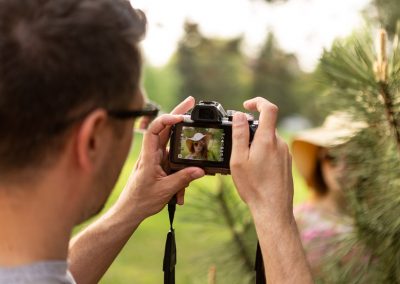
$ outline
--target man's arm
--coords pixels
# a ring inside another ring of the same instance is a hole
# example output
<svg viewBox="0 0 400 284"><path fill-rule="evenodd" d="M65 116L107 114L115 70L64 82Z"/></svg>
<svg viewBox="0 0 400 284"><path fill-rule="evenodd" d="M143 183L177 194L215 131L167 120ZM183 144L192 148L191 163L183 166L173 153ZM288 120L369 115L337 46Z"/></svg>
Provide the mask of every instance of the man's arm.
<svg viewBox="0 0 400 284"><path fill-rule="evenodd" d="M178 197L178 204L182 204L184 190L192 180L199 178L204 175L204 171L198 168L190 167L168 176L162 167L166 157L165 147L168 141L170 126L181 121L182 116L163 115L152 123L144 136L142 150L137 165L121 195L113 207L101 217L73 239L70 243L69 257L70 269L78 284L97 283L109 267L141 222L146 218L159 212L176 193ZM184 113L194 105L194 98L188 98L175 109L172 113Z"/></svg>
<svg viewBox="0 0 400 284"><path fill-rule="evenodd" d="M124 215L117 208L112 208L71 240L69 252L69 268L77 283L81 284L88 283L97 283L107 270L141 222L143 219L131 213Z"/></svg>
<svg viewBox="0 0 400 284"><path fill-rule="evenodd" d="M252 143L249 148L249 126L245 115L241 113L236 113L233 120L233 137L231 161L231 168L232 176L240 196L248 206L253 217L261 248L268 283L313 283L311 273L302 247L293 214L293 184L291 170L291 157L288 147L276 133L277 107L263 98L256 98L245 102L244 107L250 111L260 111L259 125Z"/></svg>

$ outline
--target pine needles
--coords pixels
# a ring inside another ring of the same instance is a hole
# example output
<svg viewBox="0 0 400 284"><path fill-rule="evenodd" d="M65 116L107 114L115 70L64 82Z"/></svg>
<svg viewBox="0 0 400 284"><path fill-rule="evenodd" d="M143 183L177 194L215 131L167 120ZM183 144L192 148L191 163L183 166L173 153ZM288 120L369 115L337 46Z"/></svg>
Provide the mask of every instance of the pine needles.
<svg viewBox="0 0 400 284"><path fill-rule="evenodd" d="M388 46L385 31L380 31L378 50L374 52L374 45L371 37L364 34L357 34L345 42L336 42L331 51L325 52L321 60L320 70L322 75L321 80L328 88L328 94L332 105L353 115L354 119L367 122L369 126L353 138L342 151L347 163L347 172L343 184L350 210L354 219L355 230L339 240L337 252L326 258L324 274L319 281L323 283L374 283L400 283L400 116L400 48L398 44L398 35L395 36L393 43Z"/></svg>

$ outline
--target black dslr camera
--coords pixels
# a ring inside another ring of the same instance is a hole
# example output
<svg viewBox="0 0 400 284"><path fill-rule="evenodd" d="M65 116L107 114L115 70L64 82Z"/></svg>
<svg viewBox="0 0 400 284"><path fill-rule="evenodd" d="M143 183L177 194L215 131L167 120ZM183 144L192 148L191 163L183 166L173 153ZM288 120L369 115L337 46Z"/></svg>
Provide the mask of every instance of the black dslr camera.
<svg viewBox="0 0 400 284"><path fill-rule="evenodd" d="M213 175L217 173L226 174L230 174L230 169L229 165L232 146L232 119L235 112L231 110L225 111L219 102L212 101L200 101L193 109L184 115L184 121L173 126L170 141L170 151L169 158L171 170L176 171L189 166L196 166L204 169L206 174ZM251 114L246 114L249 122L250 138L249 144L252 141L256 130L258 126L258 122Z"/></svg>

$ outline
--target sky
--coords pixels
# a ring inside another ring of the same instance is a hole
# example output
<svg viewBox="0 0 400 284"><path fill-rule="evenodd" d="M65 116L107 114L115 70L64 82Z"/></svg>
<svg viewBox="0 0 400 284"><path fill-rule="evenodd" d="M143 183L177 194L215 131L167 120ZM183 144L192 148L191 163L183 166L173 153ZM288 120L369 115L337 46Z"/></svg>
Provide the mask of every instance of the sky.
<svg viewBox="0 0 400 284"><path fill-rule="evenodd" d="M273 31L280 47L286 51L297 54L301 68L307 71L313 71L324 48L329 48L335 38L348 36L355 29L363 26L363 20L360 12L367 6L370 0L293 0L283 3L268 5L262 0L131 0L132 6L141 9L146 13L148 20L148 28L146 37L142 43L143 49L147 60L151 65L160 66L167 63L176 48L178 40L183 36L183 23L187 20L198 23L201 31L205 36L227 38L243 35L244 39L244 52L251 56L255 54L264 41L268 31Z"/></svg>

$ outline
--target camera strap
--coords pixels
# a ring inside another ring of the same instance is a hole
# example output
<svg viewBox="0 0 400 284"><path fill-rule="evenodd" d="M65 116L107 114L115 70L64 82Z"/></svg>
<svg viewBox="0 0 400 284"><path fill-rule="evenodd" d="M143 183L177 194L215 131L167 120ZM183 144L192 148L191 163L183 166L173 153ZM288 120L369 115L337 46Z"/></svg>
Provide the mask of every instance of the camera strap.
<svg viewBox="0 0 400 284"><path fill-rule="evenodd" d="M168 212L170 224L170 229L167 236L165 247L164 258L163 262L164 280L164 284L175 284L175 267L177 262L176 253L176 249L175 234L173 224L176 206L177 199L175 195L168 204Z"/></svg>
<svg viewBox="0 0 400 284"><path fill-rule="evenodd" d="M266 284L265 272L262 254L259 242L257 242L257 247L255 264L256 278L256 284Z"/></svg>
<svg viewBox="0 0 400 284"><path fill-rule="evenodd" d="M175 284L175 268L177 261L176 247L175 234L173 226L174 216L175 215L177 199L175 195L168 204L168 212L170 225L170 229L167 235L163 262L164 280L164 284ZM255 265L254 269L256 273L256 284L266 284L265 272L262 254L259 242L257 242L257 247Z"/></svg>

